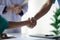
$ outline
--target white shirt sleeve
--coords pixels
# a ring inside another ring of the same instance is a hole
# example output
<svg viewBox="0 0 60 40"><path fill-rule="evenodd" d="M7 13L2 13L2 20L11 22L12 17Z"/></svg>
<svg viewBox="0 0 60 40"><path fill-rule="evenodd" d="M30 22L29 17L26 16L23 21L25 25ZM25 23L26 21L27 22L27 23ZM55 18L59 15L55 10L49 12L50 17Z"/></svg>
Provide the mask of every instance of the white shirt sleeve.
<svg viewBox="0 0 60 40"><path fill-rule="evenodd" d="M5 5L0 5L0 15L1 15L5 7Z"/></svg>

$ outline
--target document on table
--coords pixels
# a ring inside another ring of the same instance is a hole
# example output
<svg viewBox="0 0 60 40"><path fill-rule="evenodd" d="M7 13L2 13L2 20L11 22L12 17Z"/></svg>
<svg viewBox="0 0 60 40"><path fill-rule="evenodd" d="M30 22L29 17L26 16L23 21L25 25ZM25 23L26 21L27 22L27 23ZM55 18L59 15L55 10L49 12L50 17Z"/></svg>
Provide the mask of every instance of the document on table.
<svg viewBox="0 0 60 40"><path fill-rule="evenodd" d="M60 38L60 36L48 35L39 34L35 35L28 35L32 37L42 38L46 38L51 39Z"/></svg>

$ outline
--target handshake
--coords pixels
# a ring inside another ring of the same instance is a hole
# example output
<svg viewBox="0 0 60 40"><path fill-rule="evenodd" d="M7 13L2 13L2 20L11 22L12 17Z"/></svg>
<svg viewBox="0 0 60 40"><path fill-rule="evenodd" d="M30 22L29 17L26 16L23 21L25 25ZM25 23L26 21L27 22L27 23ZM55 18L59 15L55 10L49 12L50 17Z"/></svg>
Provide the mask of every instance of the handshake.
<svg viewBox="0 0 60 40"><path fill-rule="evenodd" d="M30 28L34 28L35 24L36 26L37 21L32 17L30 20L30 18L27 20L19 22L15 22L13 21L9 22L7 29L20 27L24 26L28 26Z"/></svg>
<svg viewBox="0 0 60 40"><path fill-rule="evenodd" d="M24 26L27 25L28 27L33 28L36 25L36 21L34 17L32 17L31 19L30 18L27 20L26 21L21 21L21 22L9 22L8 28L16 28L14 26ZM10 6L7 6L6 10L8 11L12 10L14 12L17 14L20 13L22 9L22 6L19 6L18 4L14 4ZM13 26L13 27L12 27Z"/></svg>
<svg viewBox="0 0 60 40"><path fill-rule="evenodd" d="M35 26L37 22L32 16L31 20L29 17L27 26L31 28L35 28L33 27Z"/></svg>

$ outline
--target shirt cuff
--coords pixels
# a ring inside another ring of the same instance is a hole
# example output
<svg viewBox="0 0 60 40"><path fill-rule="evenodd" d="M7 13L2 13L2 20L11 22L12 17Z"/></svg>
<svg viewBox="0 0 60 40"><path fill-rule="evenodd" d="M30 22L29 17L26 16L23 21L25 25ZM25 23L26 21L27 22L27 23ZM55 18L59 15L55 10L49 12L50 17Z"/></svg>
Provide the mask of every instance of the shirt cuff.
<svg viewBox="0 0 60 40"><path fill-rule="evenodd" d="M7 8L6 5L3 11L3 14L7 12L6 9Z"/></svg>
<svg viewBox="0 0 60 40"><path fill-rule="evenodd" d="M19 14L21 16L25 15L24 14L22 10L21 11Z"/></svg>

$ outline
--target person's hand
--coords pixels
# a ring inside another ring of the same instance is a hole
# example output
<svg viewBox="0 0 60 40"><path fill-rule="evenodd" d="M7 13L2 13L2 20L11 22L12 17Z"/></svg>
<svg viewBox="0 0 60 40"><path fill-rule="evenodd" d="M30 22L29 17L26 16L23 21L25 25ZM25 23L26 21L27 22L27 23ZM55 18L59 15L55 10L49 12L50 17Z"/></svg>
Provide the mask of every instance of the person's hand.
<svg viewBox="0 0 60 40"><path fill-rule="evenodd" d="M6 7L6 11L8 11L13 10L15 5L11 4L13 5L7 6Z"/></svg>
<svg viewBox="0 0 60 40"><path fill-rule="evenodd" d="M21 6L20 6L16 4L15 3L13 10L16 14L19 14L20 13L22 9Z"/></svg>
<svg viewBox="0 0 60 40"><path fill-rule="evenodd" d="M17 14L19 14L21 11L20 7L16 7L12 10Z"/></svg>
<svg viewBox="0 0 60 40"><path fill-rule="evenodd" d="M28 27L30 28L34 28L36 25L37 22L32 16L31 20L30 18L28 19L29 21Z"/></svg>
<svg viewBox="0 0 60 40"><path fill-rule="evenodd" d="M21 6L20 6L17 4L13 4L9 6L7 6L6 11L10 11L11 10L17 14L19 14L20 13L22 9Z"/></svg>

